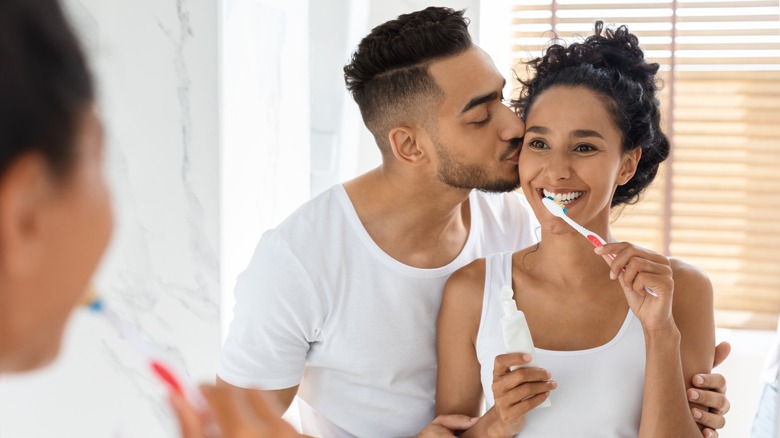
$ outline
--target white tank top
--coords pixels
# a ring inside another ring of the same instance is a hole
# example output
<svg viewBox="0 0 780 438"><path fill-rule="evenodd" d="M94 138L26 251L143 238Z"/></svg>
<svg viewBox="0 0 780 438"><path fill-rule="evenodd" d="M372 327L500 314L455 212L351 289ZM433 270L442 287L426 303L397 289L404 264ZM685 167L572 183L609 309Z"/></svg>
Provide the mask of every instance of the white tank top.
<svg viewBox="0 0 780 438"><path fill-rule="evenodd" d="M604 345L586 350L570 351L553 351L536 348L536 360L540 367L548 370L559 386L551 392L550 399L552 406L548 408L536 408L527 414L524 429L515 436L525 438L574 436L582 438L638 437L641 416L645 366L645 345L642 326L630 309L622 326L613 339ZM481 319L476 342L476 349L481 368L481 379L487 410L494 405L492 388L494 356L505 353L501 325L502 308L500 294L501 288L506 285L511 286L512 252L489 255L486 260L486 277Z"/></svg>

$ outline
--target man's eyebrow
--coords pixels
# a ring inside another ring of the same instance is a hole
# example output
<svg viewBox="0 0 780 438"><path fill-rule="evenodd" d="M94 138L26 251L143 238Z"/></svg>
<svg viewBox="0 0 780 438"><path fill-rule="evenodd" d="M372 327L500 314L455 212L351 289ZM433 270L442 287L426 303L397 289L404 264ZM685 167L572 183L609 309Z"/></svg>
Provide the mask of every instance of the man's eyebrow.
<svg viewBox="0 0 780 438"><path fill-rule="evenodd" d="M461 112L462 115L475 107L485 103L499 98L500 94L497 90L489 93L473 98L465 105ZM505 79L502 84L502 90L506 83Z"/></svg>

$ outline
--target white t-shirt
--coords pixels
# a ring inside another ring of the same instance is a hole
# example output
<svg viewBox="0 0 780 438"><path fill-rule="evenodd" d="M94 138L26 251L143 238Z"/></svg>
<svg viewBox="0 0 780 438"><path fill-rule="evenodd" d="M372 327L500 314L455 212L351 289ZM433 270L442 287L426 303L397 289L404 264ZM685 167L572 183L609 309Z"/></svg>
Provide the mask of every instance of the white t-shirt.
<svg viewBox="0 0 780 438"><path fill-rule="evenodd" d="M641 323L629 308L621 327L612 339L604 345L584 350L556 351L536 348L534 357L539 366L548 370L558 385L550 394L551 407L534 409L526 415L524 428L516 437L520 438L575 437L582 438L633 438L638 436L643 402L646 356L644 334ZM481 319L476 340L476 351L481 367L481 379L487 410L495 404L492 389L494 356L506 352L501 324L503 309L500 291L503 286L512 285L512 253L489 255L486 260L486 276Z"/></svg>
<svg viewBox="0 0 780 438"><path fill-rule="evenodd" d="M235 316L219 358L217 373L222 379L236 386L278 390L300 384L299 392L303 433L321 437L394 437L415 435L434 418L434 396L436 376L435 325L444 284L451 273L477 258L491 253L520 249L534 243L537 223L525 200L515 193L487 194L475 191L470 195L471 230L462 252L448 265L433 269L420 269L404 265L383 252L364 229L343 186L337 185L303 205L277 228L264 233L246 271L239 276L235 292Z"/></svg>

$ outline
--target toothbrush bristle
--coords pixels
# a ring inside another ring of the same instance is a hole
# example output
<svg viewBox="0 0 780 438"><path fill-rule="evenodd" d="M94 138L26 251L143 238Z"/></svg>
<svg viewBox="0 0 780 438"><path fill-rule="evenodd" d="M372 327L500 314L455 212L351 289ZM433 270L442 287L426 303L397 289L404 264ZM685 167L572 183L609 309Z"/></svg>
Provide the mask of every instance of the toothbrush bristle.
<svg viewBox="0 0 780 438"><path fill-rule="evenodd" d="M557 201L552 197L551 196L547 196L547 198L555 203L559 206L560 206L564 214L567 213L567 208L561 202Z"/></svg>
<svg viewBox="0 0 780 438"><path fill-rule="evenodd" d="M97 298L86 304L86 307L93 311L98 312L102 311L103 307L103 305L102 301L98 298Z"/></svg>

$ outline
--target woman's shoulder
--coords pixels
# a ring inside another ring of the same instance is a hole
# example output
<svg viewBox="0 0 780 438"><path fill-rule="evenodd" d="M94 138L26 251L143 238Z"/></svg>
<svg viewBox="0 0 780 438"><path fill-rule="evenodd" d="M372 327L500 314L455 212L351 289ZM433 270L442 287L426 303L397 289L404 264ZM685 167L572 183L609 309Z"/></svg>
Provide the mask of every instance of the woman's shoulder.
<svg viewBox="0 0 780 438"><path fill-rule="evenodd" d="M675 313L684 312L698 312L707 307L711 310L713 298L713 290L711 282L709 278L703 270L691 264L676 258L670 258L670 265L673 271L674 287L674 301Z"/></svg>
<svg viewBox="0 0 780 438"><path fill-rule="evenodd" d="M476 290L481 292L485 280L486 268L486 258L479 258L456 270L448 279L445 286L445 293L468 294ZM452 290L456 292L447 292Z"/></svg>
<svg viewBox="0 0 780 438"><path fill-rule="evenodd" d="M669 258L670 264L673 271L673 277L675 284L675 291L680 286L687 288L691 288L699 293L712 292L711 282L704 271L697 267L680 259L674 258Z"/></svg>
<svg viewBox="0 0 780 438"><path fill-rule="evenodd" d="M455 324L458 333L467 333L467 336L474 338L478 330L479 322L481 316L486 265L486 258L480 258L460 268L451 275L445 284L438 318L439 336L443 336L442 328ZM455 336L454 332L450 331L446 336Z"/></svg>

